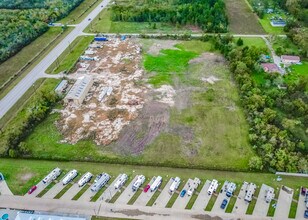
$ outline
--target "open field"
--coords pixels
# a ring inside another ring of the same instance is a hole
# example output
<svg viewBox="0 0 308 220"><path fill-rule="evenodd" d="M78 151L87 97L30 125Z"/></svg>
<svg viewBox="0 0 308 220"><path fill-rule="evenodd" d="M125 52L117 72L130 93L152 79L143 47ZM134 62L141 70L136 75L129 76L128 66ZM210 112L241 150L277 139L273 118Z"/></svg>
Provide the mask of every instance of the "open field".
<svg viewBox="0 0 308 220"><path fill-rule="evenodd" d="M155 25L155 29L153 26L154 23L151 24L147 22L115 22L111 20L111 10L107 8L101 12L97 18L95 18L85 30L85 32L98 33L188 33L201 33L201 30L194 28L176 27L172 24L156 22Z"/></svg>
<svg viewBox="0 0 308 220"><path fill-rule="evenodd" d="M239 97L235 86L232 81L224 60L221 56L214 53L208 53L202 54L202 52L211 51L213 46L208 42L203 43L196 41L185 42L175 41L165 41L141 40L145 46L145 67L150 73L145 75L144 80L157 86L167 84L148 93L149 102L140 113L138 117L122 130L118 140L104 147L97 146L89 139L84 139L73 145L60 142L64 138L53 123L60 118L59 113L52 114L34 129L34 131L25 141L26 145L30 150L33 157L38 158L49 158L65 160L82 160L109 161L127 163L160 165L225 169L248 170L248 161L254 154L248 142L248 127L239 103ZM157 117L158 121L153 124L151 117ZM153 129L158 129L154 136L152 135ZM165 96L170 92L172 98ZM160 52L165 52L169 55L164 55ZM159 123L165 123L162 127Z"/></svg>
<svg viewBox="0 0 308 220"><path fill-rule="evenodd" d="M243 41L243 46L250 46L248 47L254 46L258 48L267 48L265 41L262 38L258 37L253 38L251 37L241 37L241 38ZM239 38L235 36L234 40L235 44Z"/></svg>
<svg viewBox="0 0 308 220"><path fill-rule="evenodd" d="M242 184L243 180L256 183L259 187L263 183L267 184L275 188L285 185L295 189L303 185L307 184L307 178L293 177L284 176L282 182L275 181L276 175L272 174L264 173L234 172L206 170L191 169L169 168L163 167L141 166L136 166L117 164L91 163L92 162L72 162L50 161L15 159L1 159L0 164L1 173L3 173L10 188L14 194L23 195L30 187L38 182L50 172L54 167L58 167L65 171L76 169L82 173L89 171L94 174L105 172L109 173L111 176L115 177L120 173L125 173L130 176L134 176L137 174L142 174L149 178L150 177L160 175L165 180L169 179L172 176L178 176L184 179L195 177L199 177L203 181L215 178L220 182L227 180Z"/></svg>
<svg viewBox="0 0 308 220"><path fill-rule="evenodd" d="M81 22L91 11L94 8L100 3L101 3L101 0L85 0L67 16L59 21L57 22L64 24L75 24Z"/></svg>
<svg viewBox="0 0 308 220"><path fill-rule="evenodd" d="M265 34L265 32L258 20L258 16L253 13L248 4L245 0L227 0L225 1L229 23L229 29L231 33L236 34Z"/></svg>
<svg viewBox="0 0 308 220"><path fill-rule="evenodd" d="M81 36L77 38L71 43L71 44L58 58L55 62L50 65L46 71L46 73L55 74L65 71L69 72L75 65L79 58L79 57L85 50L88 46L91 41L93 41L94 37L95 36Z"/></svg>

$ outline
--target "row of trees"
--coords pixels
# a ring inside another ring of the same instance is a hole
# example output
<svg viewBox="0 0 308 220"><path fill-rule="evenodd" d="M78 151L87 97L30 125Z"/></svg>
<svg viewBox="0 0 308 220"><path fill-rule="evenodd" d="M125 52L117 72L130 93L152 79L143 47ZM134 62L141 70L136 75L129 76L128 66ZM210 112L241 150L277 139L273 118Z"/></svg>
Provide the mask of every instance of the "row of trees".
<svg viewBox="0 0 308 220"><path fill-rule="evenodd" d="M22 1L21 5L14 1L10 1L10 4L5 5L6 1L0 0L0 6L3 7L14 8L19 7L36 7L39 2L45 8L24 9L20 10L20 9L13 10L9 9L0 9L0 63L4 61L10 57L15 54L39 36L48 30L48 26L47 23L55 21L65 16L73 9L80 4L84 0L70 0L72 1L65 0L43 1Z"/></svg>
<svg viewBox="0 0 308 220"><path fill-rule="evenodd" d="M225 13L225 5L223 0L203 0L189 1L185 0L169 1L169 2L161 0L145 2L141 6L131 5L126 5L122 4L112 6L112 20L115 21L140 22L162 22L180 25L193 25L198 26L206 32L226 32L228 23L227 17Z"/></svg>
<svg viewBox="0 0 308 220"><path fill-rule="evenodd" d="M266 88L260 88L254 81L252 77L252 73L258 70L258 61L261 54L265 52L261 49L254 47L238 47L233 44L232 37L227 36L225 37L219 37L215 38L215 47L221 51L230 62L230 67L239 88L243 106L245 107L247 119L250 125L249 134L250 141L256 151L258 156L252 158L249 164L252 169L261 170L270 168L281 171L289 171L293 172L298 171L308 172L308 146L300 136L296 132L299 127L307 128L308 114L308 96L305 90L308 86L308 80L304 78L297 82L288 86L286 90L280 89L275 85L281 76L275 74L267 76L272 84Z"/></svg>

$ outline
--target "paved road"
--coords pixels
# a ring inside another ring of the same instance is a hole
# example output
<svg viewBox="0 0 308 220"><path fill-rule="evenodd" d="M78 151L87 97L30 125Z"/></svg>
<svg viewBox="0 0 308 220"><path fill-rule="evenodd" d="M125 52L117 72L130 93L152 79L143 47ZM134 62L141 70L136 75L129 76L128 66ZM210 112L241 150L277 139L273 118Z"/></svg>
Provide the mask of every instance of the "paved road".
<svg viewBox="0 0 308 220"><path fill-rule="evenodd" d="M0 195L0 201L1 207L6 208L20 209L33 210L57 213L64 213L84 215L93 215L104 216L114 218L153 219L166 219L170 220L177 219L206 219L210 216L218 216L224 219L233 219L262 220L273 219L266 217L257 217L249 215L236 215L228 213L220 213L202 211L166 208L151 207L119 204L115 204L100 202L65 201L60 199L61 200L38 198L16 196Z"/></svg>
<svg viewBox="0 0 308 220"><path fill-rule="evenodd" d="M281 61L280 57L276 55L275 51L272 46L269 40L268 41L268 37L264 36L262 37L271 53L273 60L273 61L279 68L280 72L282 75L285 74L285 70L284 69L280 67L281 63Z"/></svg>
<svg viewBox="0 0 308 220"><path fill-rule="evenodd" d="M45 76L45 71L57 58L78 36L83 35L83 30L88 26L91 21L88 20L88 18L94 19L109 2L111 0L103 0L102 3L97 6L81 23L77 24L73 30L49 53L38 65L13 88L0 102L0 118L2 118L9 110L35 82L38 79Z"/></svg>

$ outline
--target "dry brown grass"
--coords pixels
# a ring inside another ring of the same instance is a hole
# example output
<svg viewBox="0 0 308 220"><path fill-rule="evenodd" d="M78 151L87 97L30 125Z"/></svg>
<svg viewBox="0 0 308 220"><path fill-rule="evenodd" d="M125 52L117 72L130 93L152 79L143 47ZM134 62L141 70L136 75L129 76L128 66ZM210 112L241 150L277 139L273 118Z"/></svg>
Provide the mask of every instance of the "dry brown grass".
<svg viewBox="0 0 308 220"><path fill-rule="evenodd" d="M227 13L229 20L229 28L231 33L238 34L265 34L265 32L258 20L257 15L254 14L249 7L249 5L244 1L246 0L226 0L225 3L226 3Z"/></svg>

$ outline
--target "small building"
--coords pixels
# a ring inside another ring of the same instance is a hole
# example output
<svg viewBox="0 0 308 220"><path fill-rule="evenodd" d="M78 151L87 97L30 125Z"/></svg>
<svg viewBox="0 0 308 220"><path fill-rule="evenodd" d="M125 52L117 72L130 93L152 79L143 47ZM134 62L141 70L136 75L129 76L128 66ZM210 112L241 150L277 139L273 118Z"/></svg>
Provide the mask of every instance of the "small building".
<svg viewBox="0 0 308 220"><path fill-rule="evenodd" d="M80 78L79 78L72 87L71 89L66 96L64 100L66 102L74 101L72 102L76 103L74 104L81 105L87 94L89 90L93 84L93 78L90 76L84 76Z"/></svg>
<svg viewBox="0 0 308 220"><path fill-rule="evenodd" d="M38 214L34 212L35 213L28 213L20 211L21 212L18 212L16 217L15 220L86 220L86 218L82 217L64 216L56 215L42 214Z"/></svg>
<svg viewBox="0 0 308 220"><path fill-rule="evenodd" d="M286 65L297 64L299 64L301 61L299 56L283 55L282 54L281 59L282 63Z"/></svg>
<svg viewBox="0 0 308 220"><path fill-rule="evenodd" d="M62 95L65 91L66 87L67 89L68 81L66 80L62 80L57 86L55 89L55 91L58 95Z"/></svg>
<svg viewBox="0 0 308 220"><path fill-rule="evenodd" d="M273 27L282 27L286 26L286 21L282 19L276 19L278 20L272 19L270 22Z"/></svg>
<svg viewBox="0 0 308 220"><path fill-rule="evenodd" d="M279 72L280 72L280 70L278 66L274 63L262 63L261 65L264 71L268 73Z"/></svg>

